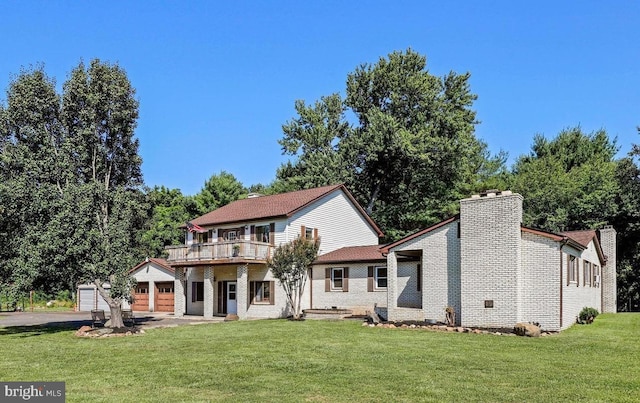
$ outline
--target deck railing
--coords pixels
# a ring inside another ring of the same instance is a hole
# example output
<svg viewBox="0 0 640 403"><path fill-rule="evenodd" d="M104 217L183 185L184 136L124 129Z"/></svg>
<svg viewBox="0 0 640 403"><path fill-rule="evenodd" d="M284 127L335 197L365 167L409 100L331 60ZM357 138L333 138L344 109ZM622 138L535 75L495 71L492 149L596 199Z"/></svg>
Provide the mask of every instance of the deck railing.
<svg viewBox="0 0 640 403"><path fill-rule="evenodd" d="M272 246L268 243L243 240L235 240L233 241L225 241L219 242L187 245L169 246L165 247L169 255L167 259L170 262L192 262L239 258L257 260L267 260L271 255Z"/></svg>

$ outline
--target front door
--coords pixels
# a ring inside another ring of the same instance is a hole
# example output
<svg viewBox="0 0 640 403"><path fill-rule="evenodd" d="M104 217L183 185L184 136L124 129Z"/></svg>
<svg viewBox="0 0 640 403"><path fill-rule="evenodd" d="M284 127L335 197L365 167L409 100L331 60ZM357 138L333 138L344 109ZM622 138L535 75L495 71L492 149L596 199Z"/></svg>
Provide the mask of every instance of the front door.
<svg viewBox="0 0 640 403"><path fill-rule="evenodd" d="M237 282L227 282L227 313L232 314L237 314Z"/></svg>

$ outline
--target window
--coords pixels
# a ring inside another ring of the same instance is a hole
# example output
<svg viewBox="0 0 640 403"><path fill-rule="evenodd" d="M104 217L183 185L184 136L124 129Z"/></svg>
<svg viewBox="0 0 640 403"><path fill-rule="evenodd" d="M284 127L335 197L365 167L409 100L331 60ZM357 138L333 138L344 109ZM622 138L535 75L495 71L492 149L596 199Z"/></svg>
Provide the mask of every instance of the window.
<svg viewBox="0 0 640 403"><path fill-rule="evenodd" d="M162 287L158 287L159 294L160 293L173 293L174 291L173 286L160 286Z"/></svg>
<svg viewBox="0 0 640 403"><path fill-rule="evenodd" d="M273 293L274 293L272 281L251 281L250 284L250 299L252 304L273 304Z"/></svg>
<svg viewBox="0 0 640 403"><path fill-rule="evenodd" d="M387 286L387 268L385 267L376 267L375 270L375 276L376 288L386 288Z"/></svg>
<svg viewBox="0 0 640 403"><path fill-rule="evenodd" d="M586 286L592 286L591 279L592 281L591 268L591 263L587 261L585 261L583 265L583 285Z"/></svg>
<svg viewBox="0 0 640 403"><path fill-rule="evenodd" d="M305 239L312 239L314 238L313 234L314 230L313 228L305 228Z"/></svg>
<svg viewBox="0 0 640 403"><path fill-rule="evenodd" d="M306 226L302 225L300 235L305 239L312 240L316 240L318 237L318 230L317 228L307 227Z"/></svg>
<svg viewBox="0 0 640 403"><path fill-rule="evenodd" d="M230 230L225 233L225 239L228 240L232 241L237 239L238 237L238 232L234 230Z"/></svg>
<svg viewBox="0 0 640 403"><path fill-rule="evenodd" d="M255 229L255 240L258 242L270 243L270 225L264 225L262 226L256 226Z"/></svg>
<svg viewBox="0 0 640 403"><path fill-rule="evenodd" d="M325 268L325 292L337 291L348 292L349 290L349 267L340 267L338 268Z"/></svg>
<svg viewBox="0 0 640 403"><path fill-rule="evenodd" d="M600 287L600 267L594 264L593 267L593 283L594 287Z"/></svg>
<svg viewBox="0 0 640 403"><path fill-rule="evenodd" d="M574 256L570 256L569 254L567 264L568 262L568 282L571 283L577 283L578 281L578 259Z"/></svg>
<svg viewBox="0 0 640 403"><path fill-rule="evenodd" d="M334 290L340 290L343 288L343 284L344 270L343 268L333 268L331 271L331 289Z"/></svg>
<svg viewBox="0 0 640 403"><path fill-rule="evenodd" d="M192 282L192 302L204 301L204 282Z"/></svg>
<svg viewBox="0 0 640 403"><path fill-rule="evenodd" d="M196 238L196 242L199 243L208 243L208 237L209 233L207 232L203 232L205 233L200 233L194 234Z"/></svg>
<svg viewBox="0 0 640 403"><path fill-rule="evenodd" d="M142 286L140 286L136 287L136 291L134 291L138 294L146 294L148 293L148 289L146 285Z"/></svg>

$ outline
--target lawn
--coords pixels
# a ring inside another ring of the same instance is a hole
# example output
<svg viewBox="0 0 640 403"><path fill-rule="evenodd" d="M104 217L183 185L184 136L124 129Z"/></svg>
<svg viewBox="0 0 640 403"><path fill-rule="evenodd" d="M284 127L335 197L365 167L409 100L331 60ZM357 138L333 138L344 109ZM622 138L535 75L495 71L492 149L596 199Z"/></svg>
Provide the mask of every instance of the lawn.
<svg viewBox="0 0 640 403"><path fill-rule="evenodd" d="M489 401L540 402L565 401L636 402L640 396L640 314L599 315L593 325L575 326L561 334L536 339L504 336L433 332L420 330L369 328L352 321L316 321L294 322L283 320L246 321L152 329L142 336L104 339L79 339L69 330L32 328L25 330L0 328L1 349L0 381L66 381L67 401L139 402L144 401L317 401L321 402L398 401Z"/></svg>

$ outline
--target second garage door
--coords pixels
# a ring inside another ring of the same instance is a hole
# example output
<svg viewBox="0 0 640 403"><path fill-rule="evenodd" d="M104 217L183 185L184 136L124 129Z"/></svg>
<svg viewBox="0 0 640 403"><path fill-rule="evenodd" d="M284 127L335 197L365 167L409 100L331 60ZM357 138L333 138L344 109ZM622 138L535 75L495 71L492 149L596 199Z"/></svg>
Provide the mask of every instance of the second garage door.
<svg viewBox="0 0 640 403"><path fill-rule="evenodd" d="M155 311L162 312L174 312L174 282L160 282L156 284L155 301Z"/></svg>

